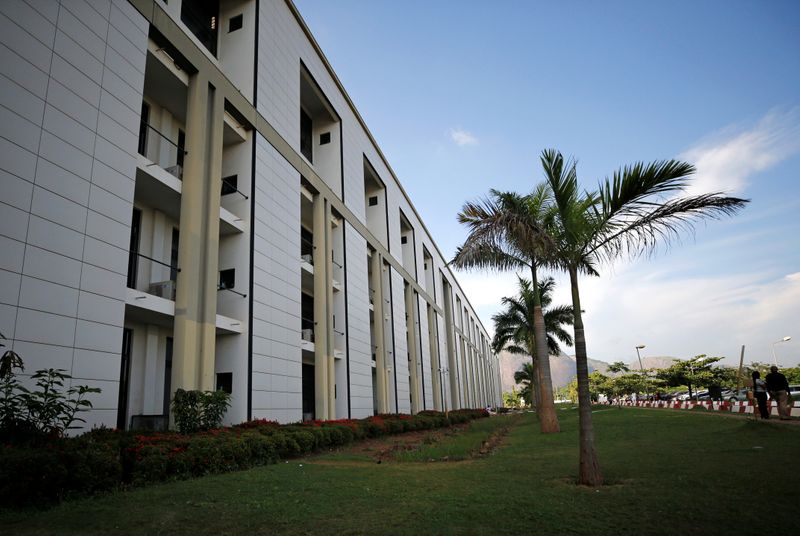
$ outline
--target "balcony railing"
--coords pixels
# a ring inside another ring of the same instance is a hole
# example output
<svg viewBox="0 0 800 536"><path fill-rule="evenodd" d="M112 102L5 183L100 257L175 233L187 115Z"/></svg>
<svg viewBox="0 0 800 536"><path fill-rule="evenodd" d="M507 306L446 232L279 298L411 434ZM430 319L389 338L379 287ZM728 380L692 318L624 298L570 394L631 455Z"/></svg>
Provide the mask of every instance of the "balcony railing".
<svg viewBox="0 0 800 536"><path fill-rule="evenodd" d="M303 317L301 319L301 339L308 342L314 342L314 321L315 320Z"/></svg>
<svg viewBox="0 0 800 536"><path fill-rule="evenodd" d="M175 265L166 263L140 253L130 252L129 260L127 284L128 288L139 290L162 298L174 301L175 299L177 274L182 270ZM151 280L152 276L153 265L158 265L169 269L168 278L160 281L149 283L141 289L137 282L138 276L140 272L141 265L147 262L151 268Z"/></svg>
<svg viewBox="0 0 800 536"><path fill-rule="evenodd" d="M227 195L231 193L237 193L241 195L246 201L249 197L238 189L236 184L226 178L222 178L222 182L221 195Z"/></svg>
<svg viewBox="0 0 800 536"><path fill-rule="evenodd" d="M301 259L309 264L313 265L313 242L305 238L301 237Z"/></svg>
<svg viewBox="0 0 800 536"><path fill-rule="evenodd" d="M185 142L181 133L177 142L172 139L142 119L140 126L138 152L145 157L164 168L168 172L180 180L182 180L182 171L185 157L188 153L183 146ZM151 142L151 136L156 136L156 139L166 141L168 145L174 148L169 150L169 155L161 155L162 142L155 143Z"/></svg>

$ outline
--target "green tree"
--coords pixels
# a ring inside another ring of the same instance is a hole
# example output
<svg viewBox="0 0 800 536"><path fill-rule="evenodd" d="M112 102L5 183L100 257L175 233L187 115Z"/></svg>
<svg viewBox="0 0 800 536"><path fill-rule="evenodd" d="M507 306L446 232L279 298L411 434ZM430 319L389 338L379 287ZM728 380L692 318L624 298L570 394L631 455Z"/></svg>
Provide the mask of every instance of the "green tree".
<svg viewBox="0 0 800 536"><path fill-rule="evenodd" d="M609 390L608 383L611 379L598 371L595 371L589 374L590 399L594 402L597 402L601 394L607 394ZM578 402L578 387L577 376L575 376L566 387L567 397L573 402Z"/></svg>
<svg viewBox="0 0 800 536"><path fill-rule="evenodd" d="M505 407L512 408L517 408L521 406L520 393L516 391L516 389L512 387L512 390L509 392L503 392L503 402Z"/></svg>
<svg viewBox="0 0 800 536"><path fill-rule="evenodd" d="M573 301L575 350L579 400L580 455L579 483L597 487L603 480L594 442L588 372L587 349L579 288L579 274L598 275L597 269L602 262L610 263L622 257L633 258L656 251L660 243L679 239L683 232L690 230L697 219L734 214L746 204L745 200L714 193L680 197L694 171L693 165L673 160L646 164L640 163L622 168L600 183L596 193L586 193L578 186L577 167L575 160L565 160L557 150L543 150L541 161L547 182L552 192L556 224L554 240L557 250L556 258L560 267L569 274Z"/></svg>
<svg viewBox="0 0 800 536"><path fill-rule="evenodd" d="M488 199L465 203L457 219L468 228L469 233L465 241L457 250L451 264L460 269L481 269L494 271L523 270L529 271L534 292L533 315L530 321L533 325L535 356L548 356L546 332L538 283L538 273L553 247L547 227L552 224L552 212L549 208L551 197L549 187L540 184L533 193L523 196L510 192L490 191ZM539 364L540 387L539 404L540 429L544 433L555 433L560 429L553 401L549 359L540 359Z"/></svg>
<svg viewBox="0 0 800 536"><path fill-rule="evenodd" d="M684 360L677 359L670 367L657 371L657 377L665 382L668 387L684 386L688 386L690 398L699 387L708 387L716 385L730 387L735 384L736 371L727 367L714 367L723 357L707 357L704 353L692 358Z"/></svg>
<svg viewBox="0 0 800 536"><path fill-rule="evenodd" d="M529 280L518 276L519 291L517 296L501 298L504 310L492 316L495 326L495 335L492 341L492 348L497 353L504 349L510 353L530 355L532 359L530 393L524 395L538 410L540 386L539 365L535 357L535 334L532 320L535 307L535 293ZM572 307L567 305L552 306L552 294L556 283L551 276L539 283L539 294L544 318L549 354L558 355L561 350L559 342L572 346L572 337L562 326L572 324Z"/></svg>
<svg viewBox="0 0 800 536"><path fill-rule="evenodd" d="M623 373L627 373L631 371L628 365L620 361L611 363L607 368L607 371L614 374Z"/></svg>
<svg viewBox="0 0 800 536"><path fill-rule="evenodd" d="M787 380L790 384L795 384L800 383L800 366L797 367L785 368L780 371L786 376Z"/></svg>
<svg viewBox="0 0 800 536"><path fill-rule="evenodd" d="M521 398L528 402L531 406L535 406L534 402L535 396L536 372L533 363L525 363L521 369L515 372L514 377L515 383L522 386L519 394Z"/></svg>

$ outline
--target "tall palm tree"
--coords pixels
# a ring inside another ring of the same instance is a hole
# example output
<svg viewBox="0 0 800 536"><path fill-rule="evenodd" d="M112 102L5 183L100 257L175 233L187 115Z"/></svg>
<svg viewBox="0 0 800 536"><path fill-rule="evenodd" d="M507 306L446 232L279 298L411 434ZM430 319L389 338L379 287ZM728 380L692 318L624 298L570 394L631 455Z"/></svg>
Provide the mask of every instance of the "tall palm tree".
<svg viewBox="0 0 800 536"><path fill-rule="evenodd" d="M469 234L466 240L457 250L451 264L462 269L484 269L497 271L514 270L529 270L534 291L533 316L535 355L547 356L546 332L537 281L537 271L553 247L549 234L544 230L553 223L552 212L549 208L551 195L548 185L542 184L529 195L521 196L515 193L491 190L488 199L465 203L458 215L459 222L467 226ZM540 393L540 428L543 433L554 433L560 430L554 404L548 359L541 359L539 375L542 379Z"/></svg>
<svg viewBox="0 0 800 536"><path fill-rule="evenodd" d="M531 355L530 371L533 397L528 399L538 410L540 385L538 360L533 357L536 349L533 319L535 296L530 280L518 276L519 291L517 296L501 298L505 309L492 317L495 325L495 335L492 341L492 347L496 354L504 350L514 354ZM573 320L572 307L568 305L563 305L551 307L553 291L556 283L551 276L538 283L538 286L545 326L548 354L559 354L561 350L559 342L572 346L572 337L562 326L571 325Z"/></svg>
<svg viewBox="0 0 800 536"><path fill-rule="evenodd" d="M662 242L667 244L680 238L682 232L691 231L695 222L705 218L718 218L733 214L744 207L749 200L726 196L719 192L681 197L695 169L691 164L673 160L634 164L620 169L600 183L596 193L584 193L579 190L574 159L565 160L557 150L543 150L541 161L547 181L552 190L557 223L556 239L560 266L569 274L572 293L580 426L580 460L579 483L596 487L603 482L595 447L590 402L586 344L579 289L579 273L597 275L596 267L603 262L610 263L621 257L635 258L644 254L653 254Z"/></svg>

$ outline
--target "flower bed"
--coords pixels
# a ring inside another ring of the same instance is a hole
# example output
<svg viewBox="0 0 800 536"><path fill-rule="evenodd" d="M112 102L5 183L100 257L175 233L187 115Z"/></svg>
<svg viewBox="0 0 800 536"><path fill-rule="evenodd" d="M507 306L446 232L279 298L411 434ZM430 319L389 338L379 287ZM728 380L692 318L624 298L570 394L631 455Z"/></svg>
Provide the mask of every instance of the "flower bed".
<svg viewBox="0 0 800 536"><path fill-rule="evenodd" d="M233 471L273 463L279 460L308 454L318 450L334 448L365 438L443 427L466 422L488 415L485 410L456 410L446 414L433 411L423 411L416 415L388 414L354 420L314 421L285 425L261 419L193 434L125 432L99 428L74 438L48 439L41 438L24 444L0 445L0 504L14 506L54 502L70 496L90 494L106 490Z"/></svg>

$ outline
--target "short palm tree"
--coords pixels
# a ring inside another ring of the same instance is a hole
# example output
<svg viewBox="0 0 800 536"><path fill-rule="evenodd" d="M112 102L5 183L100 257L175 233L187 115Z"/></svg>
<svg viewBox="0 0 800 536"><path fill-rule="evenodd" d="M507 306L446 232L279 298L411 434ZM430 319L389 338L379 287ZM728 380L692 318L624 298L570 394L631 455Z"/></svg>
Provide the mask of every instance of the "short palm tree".
<svg viewBox="0 0 800 536"><path fill-rule="evenodd" d="M469 234L466 240L457 250L451 264L460 269L482 269L498 271L513 270L529 270L533 290L533 323L536 355L547 355L546 333L537 281L537 272L552 248L546 228L552 224L552 212L549 208L550 190L546 184L542 184L531 194L524 196L511 192L490 191L489 197L481 201L465 203L458 217L459 222L467 226ZM552 433L560 430L553 400L548 359L541 359L539 374L541 378L539 417L541 432Z"/></svg>
<svg viewBox="0 0 800 536"><path fill-rule="evenodd" d="M533 396L530 401L538 410L540 385L538 360L534 358L536 346L533 319L535 304L535 297L531 282L522 277L518 277L519 291L517 297L503 297L502 302L505 309L492 317L495 325L495 335L492 341L492 347L495 353L505 350L514 354L530 355L533 360L530 364ZM551 276L538 283L539 292L545 325L548 353L558 355L561 350L559 342L572 346L572 336L564 329L563 325L571 325L573 320L572 307L567 305L551 306L555 281Z"/></svg>
<svg viewBox="0 0 800 536"><path fill-rule="evenodd" d="M610 263L621 257L633 258L656 251L659 245L679 239L683 231L692 231L694 222L706 218L717 218L733 214L744 207L748 200L712 193L680 197L695 170L691 164L673 160L653 162L649 164L640 163L620 169L600 184L597 193L586 193L579 190L575 160L565 160L559 152L551 149L543 151L541 159L547 182L552 190L557 222L555 236L560 266L569 274L572 293L580 425L580 460L579 483L596 487L603 482L595 447L590 400L586 344L579 289L579 273L596 275L596 267L603 262Z"/></svg>
<svg viewBox="0 0 800 536"><path fill-rule="evenodd" d="M523 399L530 401L531 405L534 405L535 394L537 387L534 385L538 383L538 379L533 362L523 363L523 367L514 373L514 380L516 384L521 384L522 388L519 394Z"/></svg>

